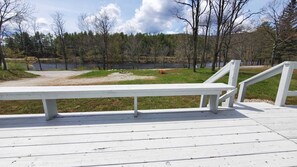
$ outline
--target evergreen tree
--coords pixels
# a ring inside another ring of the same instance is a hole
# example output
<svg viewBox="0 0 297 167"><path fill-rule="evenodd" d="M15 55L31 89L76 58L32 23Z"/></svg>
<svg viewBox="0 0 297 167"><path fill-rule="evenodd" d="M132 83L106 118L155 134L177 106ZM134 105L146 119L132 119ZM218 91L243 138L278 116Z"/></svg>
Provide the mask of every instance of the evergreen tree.
<svg viewBox="0 0 297 167"><path fill-rule="evenodd" d="M297 4L296 0L291 0L290 2L283 11L283 12L280 18L280 45L278 55L284 60L296 60L297 56L296 54L297 50Z"/></svg>

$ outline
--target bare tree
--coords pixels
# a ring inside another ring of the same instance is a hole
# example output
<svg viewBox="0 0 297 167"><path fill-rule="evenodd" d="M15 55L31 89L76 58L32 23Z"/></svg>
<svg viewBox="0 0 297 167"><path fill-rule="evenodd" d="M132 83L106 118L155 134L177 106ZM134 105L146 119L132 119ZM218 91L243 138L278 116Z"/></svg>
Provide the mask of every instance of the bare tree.
<svg viewBox="0 0 297 167"><path fill-rule="evenodd" d="M68 60L66 51L65 34L65 20L63 18L63 14L59 12L56 12L53 16L52 14L53 24L53 30L55 34L55 35L59 40L61 44L62 54L63 54L65 66L65 70L68 70Z"/></svg>
<svg viewBox="0 0 297 167"><path fill-rule="evenodd" d="M269 34L270 38L273 42L273 46L271 56L271 66L273 66L275 61L276 55L277 50L280 44L280 25L279 23L281 15L282 9L282 3L278 0L272 0L272 1L268 3L268 5L264 8L264 12L268 18L269 20L268 22L271 27L272 27L274 31L270 31L269 29L266 29L266 32Z"/></svg>
<svg viewBox="0 0 297 167"><path fill-rule="evenodd" d="M211 27L212 11L212 5L209 5L208 15L207 16L205 22L206 22L205 27L204 43L203 54L202 52L201 63L200 68L204 68L206 64L206 51L208 50L209 38Z"/></svg>
<svg viewBox="0 0 297 167"><path fill-rule="evenodd" d="M193 47L192 38L190 34L188 33L188 29L189 28L185 27L185 32L182 34L176 36L175 45L176 43L176 54L179 55L179 62L183 62L183 66L185 67L186 66L189 70L191 67L191 63L193 51ZM184 61L186 58L186 63L187 65L184 64L185 61Z"/></svg>
<svg viewBox="0 0 297 167"><path fill-rule="evenodd" d="M109 37L112 26L113 28L114 23L113 19L105 12L103 12L96 16L95 17L93 24L96 32L100 34L103 38L104 47L103 48L103 68L104 70L107 69L109 61L109 54L108 50L109 44Z"/></svg>
<svg viewBox="0 0 297 167"><path fill-rule="evenodd" d="M78 17L78 26L81 31L83 31L88 32L92 30L92 27L90 21L88 21L88 15L84 13L82 14Z"/></svg>
<svg viewBox="0 0 297 167"><path fill-rule="evenodd" d="M245 6L249 1L250 0L234 0L230 5L230 10L231 10L229 18L226 23L225 30L223 33L224 39L224 47L225 51L223 55L224 55L224 65L227 63L230 46L232 37L232 34L234 34L241 31L241 27L240 27L244 21L245 21L255 14L258 14L258 12L252 13L248 13L250 12L245 13L244 14L243 9ZM238 20L239 16L243 16L241 20Z"/></svg>
<svg viewBox="0 0 297 167"><path fill-rule="evenodd" d="M192 30L193 42L193 71L196 72L196 68L198 53L198 37L199 23L201 15L206 11L208 5L207 5L203 8L202 4L204 2L208 4L208 0L190 0L189 2L182 0L175 0L176 3L180 5L181 9L183 9L182 11L178 8L175 14L177 18L185 22L190 26ZM191 12L191 17L190 19L185 16L182 12L183 11L188 11L190 10Z"/></svg>
<svg viewBox="0 0 297 167"><path fill-rule="evenodd" d="M37 54L37 58L40 70L42 71L43 70L42 67L40 59L40 55L43 55L44 52L43 45L40 32L39 33L40 26L37 22L36 18L33 18L32 23L31 21L31 26L33 30L34 36L35 37L37 41L40 54Z"/></svg>
<svg viewBox="0 0 297 167"><path fill-rule="evenodd" d="M31 13L32 9L29 4L21 0L1 0L0 3L0 33L2 34L0 38L0 64L1 68L3 63L3 69L7 71L7 67L4 54L1 45L2 45L4 30L5 32L5 24L7 24L12 21L14 21L15 18L25 18Z"/></svg>
<svg viewBox="0 0 297 167"><path fill-rule="evenodd" d="M130 58L130 62L132 63L133 69L136 67L136 63L138 66L139 61L139 58L141 46L140 47L141 43L141 40L139 35L131 35L127 45L127 51Z"/></svg>
<svg viewBox="0 0 297 167"><path fill-rule="evenodd" d="M15 17L16 28L15 26L15 31L19 34L20 38L20 42L22 47L24 51L25 60L27 58L28 54L28 46L27 48L26 43L24 39L24 33L27 32L29 27L27 23L26 25L25 19L21 17L17 17L16 19ZM27 70L29 70L29 64L27 63L26 62L27 66Z"/></svg>
<svg viewBox="0 0 297 167"><path fill-rule="evenodd" d="M230 44L231 38L232 33L235 28L242 24L245 20L249 18L253 14L248 14L250 15L246 16L242 12L245 5L250 1L248 0L210 0L210 5L211 5L215 15L216 34L215 41L214 54L212 64L212 68L213 72L215 70L215 66L217 62L218 57L220 56L222 51L222 47L227 37L227 44ZM238 21L239 16L244 16L244 19L236 23L236 21ZM227 57L227 55L224 56Z"/></svg>

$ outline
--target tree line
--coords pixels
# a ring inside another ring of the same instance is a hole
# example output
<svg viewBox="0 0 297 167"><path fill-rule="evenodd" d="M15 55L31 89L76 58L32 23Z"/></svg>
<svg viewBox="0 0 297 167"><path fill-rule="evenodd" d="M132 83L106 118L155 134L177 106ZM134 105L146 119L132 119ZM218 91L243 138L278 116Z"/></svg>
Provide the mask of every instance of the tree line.
<svg viewBox="0 0 297 167"><path fill-rule="evenodd" d="M114 26L112 18L106 13L101 13L90 21L87 14L83 14L78 18L78 22L81 32L69 33L65 30L65 21L62 13L58 12L52 15L52 27L53 33L45 34L39 31L39 27L35 21L27 22L25 16L29 14L29 6L24 4L19 0L7 0L0 3L1 11L4 7L11 8L14 3L14 10L19 9L14 15L1 12L3 17L0 16L0 24L2 46L0 50L0 64L3 69L7 69L5 57L25 58L34 56L38 61L41 71L42 67L41 58L50 58L56 62L63 60L67 71L69 63L78 63L82 65L89 63L95 63L99 69L112 69L114 65L118 64L129 63L135 68L141 68L141 64L146 63L160 64L169 63L175 63L184 64L185 67L193 67L194 72L198 66L204 68L207 62L212 62L212 69L214 70L216 66L221 66L220 61L224 64L231 59L241 59L245 64L254 65L273 64L288 60L296 60L297 42L297 23L296 0L291 0L283 6L276 0L272 0L261 13L266 16L266 20L261 22L254 30L247 30L243 25L244 21L259 13L253 13L247 12L243 9L249 0L194 0L186 2L176 0L172 2L181 6L172 13L178 18L185 22L188 27L184 33L176 34L161 34L139 33L135 34L111 33L111 30ZM5 23L14 21L15 28L13 32L9 33L5 28ZM189 11L187 8L191 10L191 17L186 17L184 11ZM28 31L33 29L33 33Z"/></svg>

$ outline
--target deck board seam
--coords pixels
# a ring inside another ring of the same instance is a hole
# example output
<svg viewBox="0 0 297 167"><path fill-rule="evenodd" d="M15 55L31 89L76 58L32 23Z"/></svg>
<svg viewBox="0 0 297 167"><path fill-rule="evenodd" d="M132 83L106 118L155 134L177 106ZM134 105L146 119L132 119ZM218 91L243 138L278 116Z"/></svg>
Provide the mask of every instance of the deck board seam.
<svg viewBox="0 0 297 167"><path fill-rule="evenodd" d="M113 131L107 132L97 132L91 133L93 132L87 133L82 133L76 134L78 133L70 134L61 134L45 135L41 135L35 136L37 135L27 136L18 136L4 137L0 137L0 139L15 138L28 138L41 137L45 137L62 136L67 136L86 135L99 134L97 135L111 134L115 134L132 133L137 133L154 132L172 131L191 130L202 130L213 129L230 128L234 128L234 125L229 125L231 126L223 126L209 127L191 128L178 128L168 129L164 129L158 130L160 129L142 130L133 130L121 131L111 132ZM249 125L238 125L235 127L253 127L262 126L259 124L253 124Z"/></svg>
<svg viewBox="0 0 297 167"><path fill-rule="evenodd" d="M135 139L119 140L108 140L102 141L96 140L98 141L79 142L75 142L69 143L71 142L65 143L60 143L42 144L26 145L22 145L4 146L0 146L0 148L8 148L25 147L43 146L61 145L81 144L94 143L104 143L119 142L123 142L140 141L145 141L158 140L162 140L179 139L196 138L214 137L219 136L225 136L240 135L253 134L257 134L274 133L271 131L267 131L263 132L258 132L240 133L235 133L223 135L215 135L195 136L190 136L172 137L168 137L150 138Z"/></svg>
<svg viewBox="0 0 297 167"><path fill-rule="evenodd" d="M257 141L239 142L224 143L218 144L214 144L196 145L198 144L185 146L171 147L152 148L145 148L126 150L121 150L103 151L105 150L97 151L90 151L78 152L64 153L42 154L36 155L32 154L25 156L19 156L1 157L0 155L0 159L22 158L37 157L41 157L60 156L70 155L89 154L97 154L114 153L125 152L123 153L132 152L143 151L162 150L178 149L187 148L197 148L214 146L218 146L237 145L246 144L261 143L272 142L276 142L287 141L283 139L281 140L275 140Z"/></svg>
<svg viewBox="0 0 297 167"><path fill-rule="evenodd" d="M252 120L253 120L258 123L270 130L275 133L289 141L297 145L297 141L292 140L284 135L283 135L275 130L264 124L259 121L258 121L255 119L251 117L248 117Z"/></svg>
<svg viewBox="0 0 297 167"><path fill-rule="evenodd" d="M87 165L83 165L79 167L87 167L105 166L110 166L127 165L132 165L143 164L163 162L166 163L166 162L189 161L197 160L208 159L224 158L233 157L239 157L255 155L275 154L282 153L291 153L296 152L297 154L297 150L290 150L288 151L284 151L266 152L257 153L247 154L236 154L230 155L216 156L202 157L192 158L194 157L188 158L174 159L160 160L154 161L136 162L119 163L109 164L101 164ZM74 167L78 167L79 166L72 166Z"/></svg>
<svg viewBox="0 0 297 167"><path fill-rule="evenodd" d="M100 133L85 133L83 134L70 134L56 135L52 135L36 136L22 136L16 137L18 136L4 137L1 138L0 136L0 140L3 139L13 139L30 138L38 138L55 137L72 136L79 136L96 135L103 135ZM219 134L205 135L200 135L203 136L220 136L224 135L235 134L233 133L228 133L224 134L223 133ZM255 131L252 133L256 133L267 132L272 131L269 129L261 131ZM244 126L247 127L258 127L256 126ZM109 134L117 134L115 133L106 133ZM130 133L135 133L133 132L127 132ZM145 133L143 132L137 132L140 133ZM236 134L240 134L241 133L234 133ZM193 130L192 128L191 130ZM175 129L174 131L176 131ZM125 133L127 133L126 131Z"/></svg>
<svg viewBox="0 0 297 167"><path fill-rule="evenodd" d="M131 119L132 118L122 119L112 119L108 120L100 121L100 123L105 124L107 124L111 122L116 122L117 124L121 123L124 124L128 122L126 121L130 121L128 123L135 123L151 122L155 122L160 124L164 123L165 124L171 124L167 122L176 122L180 121L175 119L179 119L181 117L174 117L166 118L164 117L162 121L153 121L156 120L160 120L160 117L152 118L141 118L141 116L138 117L139 120ZM186 116L182 118L187 119L191 118L190 119L189 121L194 121L211 122L215 122L219 119L221 121L225 121L238 120L240 117L231 117L235 115L223 115L215 117L212 116L208 117L204 117L201 119L197 120L193 119L193 115L192 116ZM64 119L60 117L56 117L63 121L63 124L68 123L76 123L84 121L94 121L98 122L100 120L93 118L95 119L74 121L71 120L67 121L68 117L66 120L63 120ZM35 119L33 119L29 122L15 123L12 125L38 125L38 123L44 123L44 121L36 122L31 123ZM10 121L4 122L5 121L0 119L0 129L2 124L4 126ZM53 120L49 123L43 125L50 126L54 126L49 124L57 123L55 122L55 120ZM196 118L197 116L198 115L194 115ZM248 119L246 118L241 118L244 119Z"/></svg>

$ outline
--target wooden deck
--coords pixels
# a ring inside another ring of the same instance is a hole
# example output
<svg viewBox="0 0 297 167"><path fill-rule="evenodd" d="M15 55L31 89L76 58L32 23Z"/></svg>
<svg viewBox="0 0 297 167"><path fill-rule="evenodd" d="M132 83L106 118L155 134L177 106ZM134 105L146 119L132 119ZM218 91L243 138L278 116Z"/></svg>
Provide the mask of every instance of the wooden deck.
<svg viewBox="0 0 297 167"><path fill-rule="evenodd" d="M236 105L235 110L225 110L215 114L207 112L190 111L194 109L184 109L165 111L142 111L138 118L133 118L133 111L65 114L54 120L46 122L43 115L7 116L0 116L0 166L120 166L219 166L255 166L259 167L270 166L297 166L297 107L277 107L264 103L241 103Z"/></svg>

